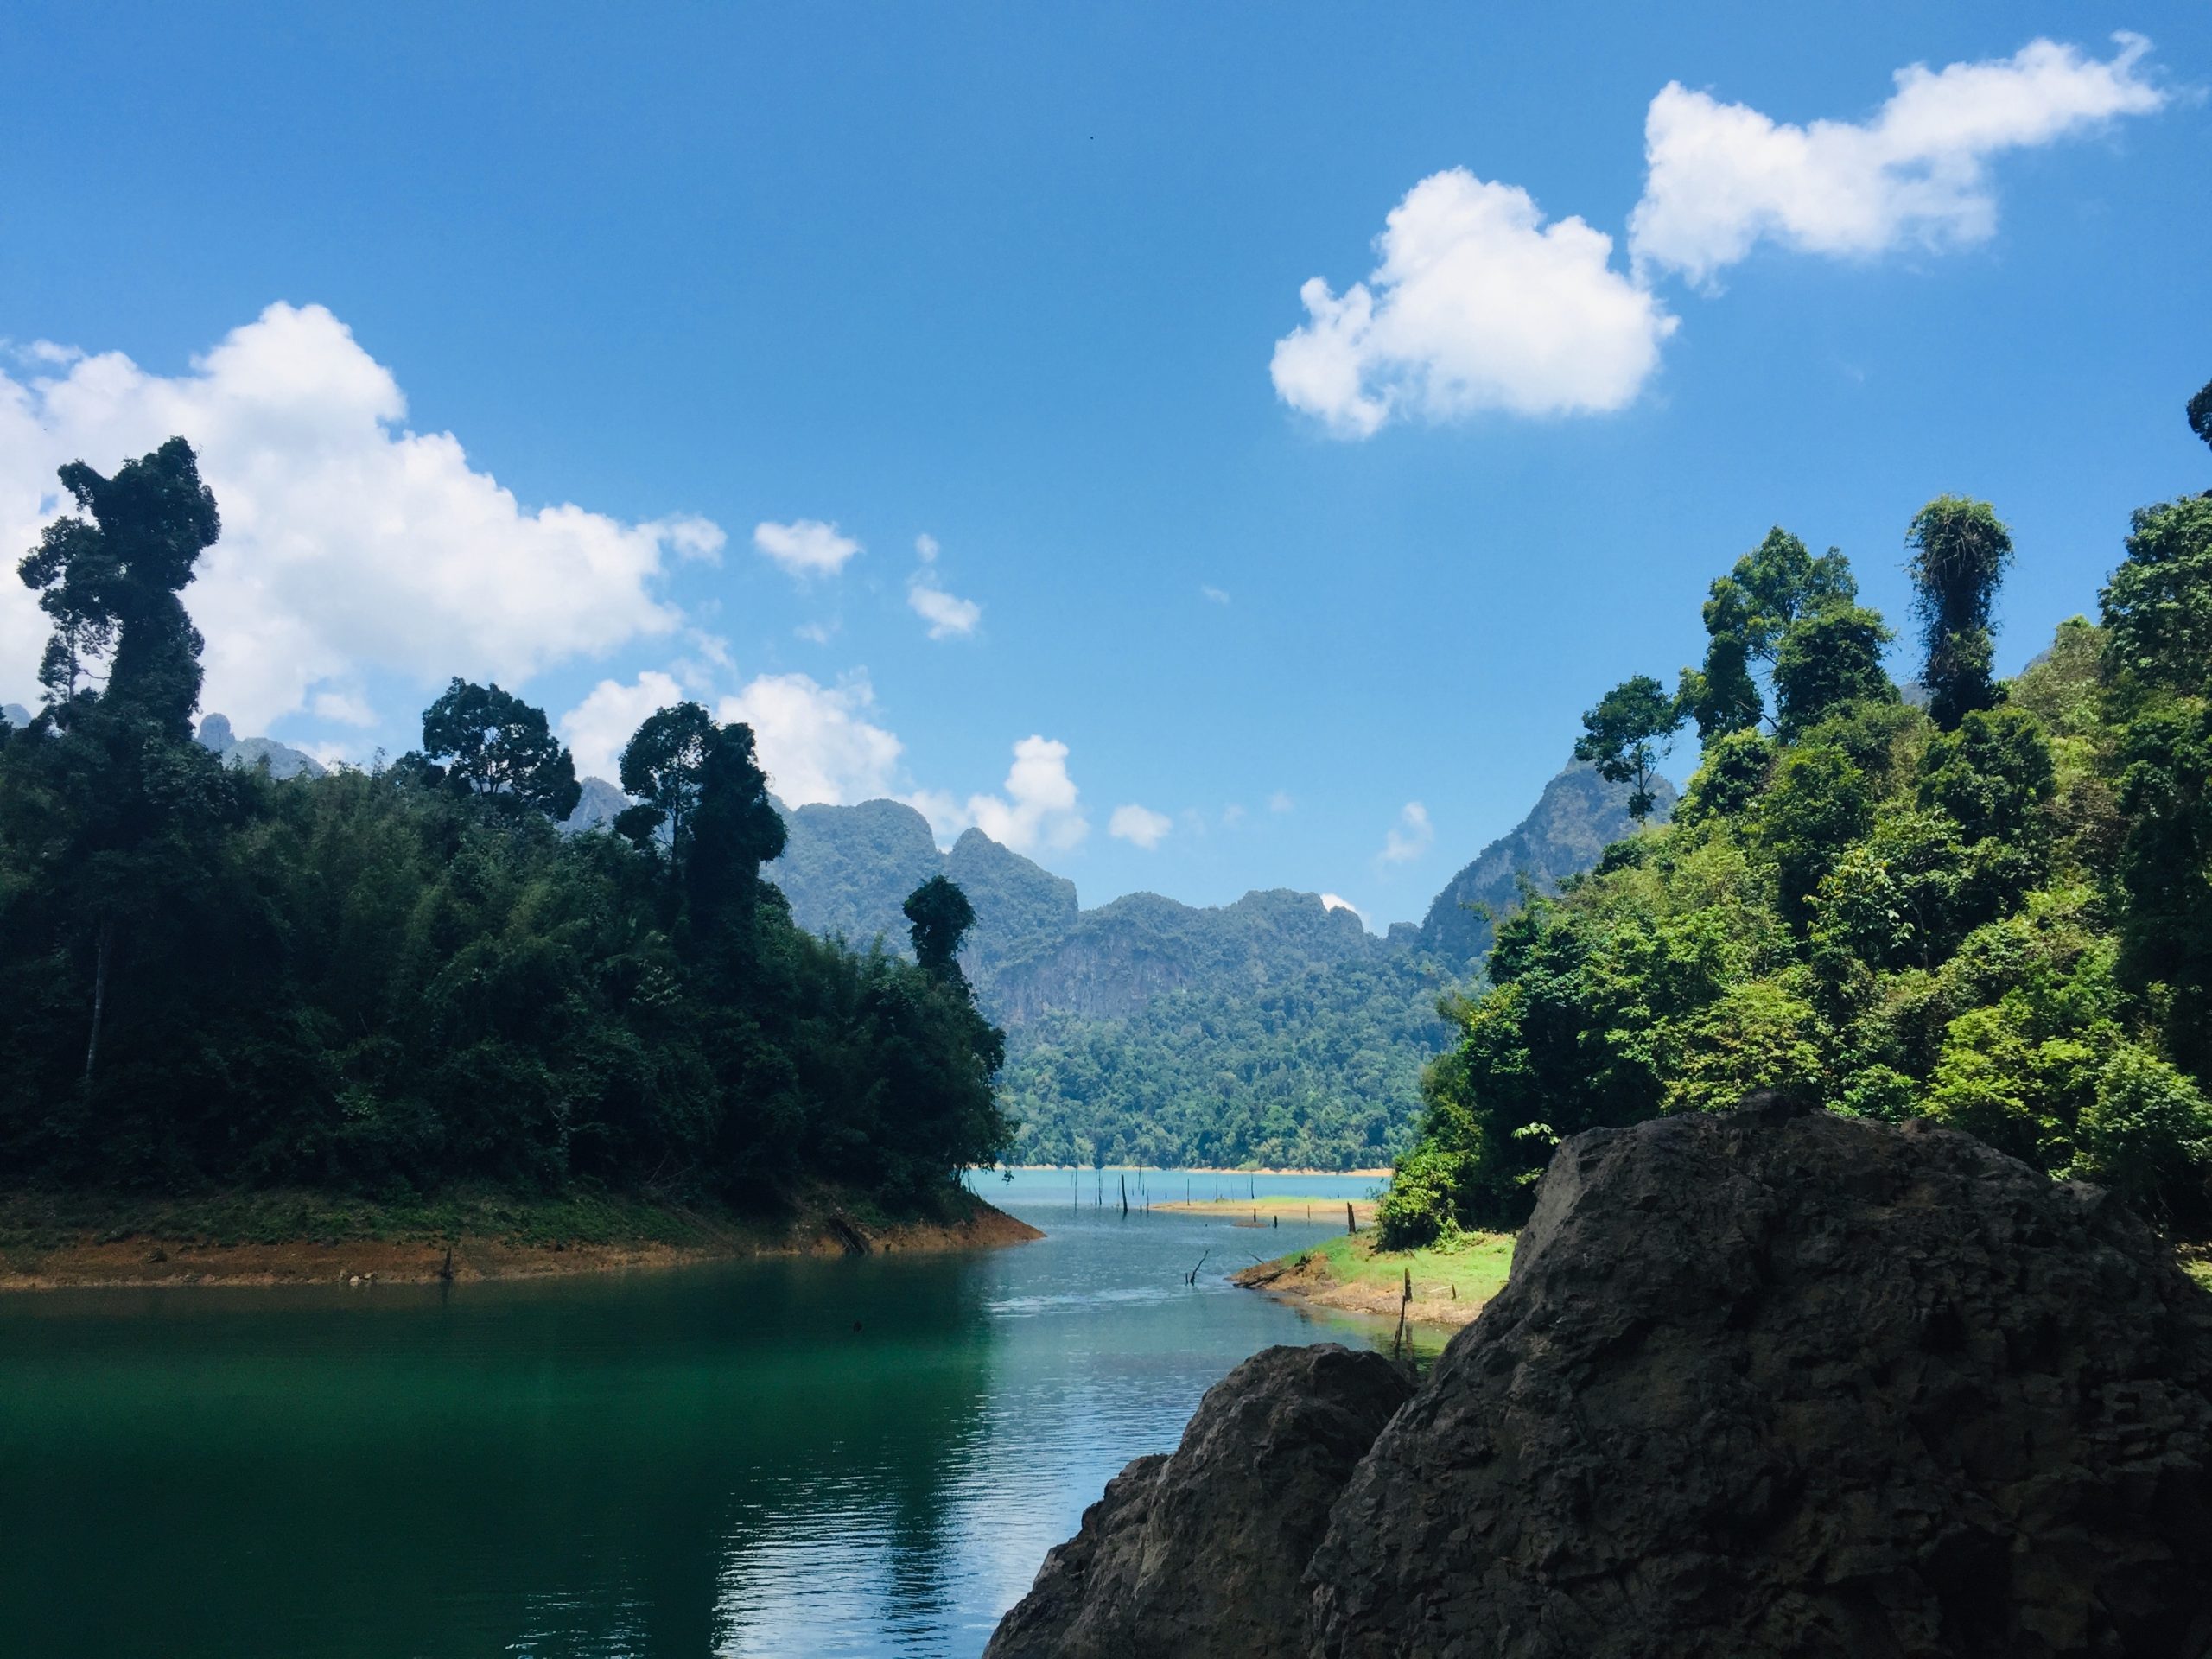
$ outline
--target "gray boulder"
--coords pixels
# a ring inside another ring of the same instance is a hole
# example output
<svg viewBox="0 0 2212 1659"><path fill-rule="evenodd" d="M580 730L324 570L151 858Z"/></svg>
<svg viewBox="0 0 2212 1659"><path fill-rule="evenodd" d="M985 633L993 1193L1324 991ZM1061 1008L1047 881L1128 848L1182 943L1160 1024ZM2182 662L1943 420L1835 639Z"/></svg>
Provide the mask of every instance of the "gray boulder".
<svg viewBox="0 0 2212 1659"><path fill-rule="evenodd" d="M1769 1100L1731 1114L1687 1116L1578 1135L1560 1147L1543 1179L1505 1289L1452 1344L1353 1470L1295 1591L1279 1574L1240 1586L1240 1618L1303 1635L1273 1649L1342 1659L1421 1654L1586 1659L1771 1656L2133 1656L2198 1659L2212 1650L2212 1302L2140 1223L2101 1190L2050 1179L1966 1136L1920 1123L1894 1126L1798 1109ZM1240 1371L1203 1408L1226 1414ZM1195 1567L1180 1593L1213 1594ZM1070 1643L1007 1651L1089 1652Z"/></svg>
<svg viewBox="0 0 2212 1659"><path fill-rule="evenodd" d="M1208 1391L1173 1457L1148 1456L1132 1462L1084 1516L1077 1535L1050 1553L1029 1595L1008 1614L986 1649L985 1659L1262 1659L1298 1650L1305 1637L1300 1575L1326 1523L1329 1506L1362 1455L1412 1390L1403 1375L1381 1355L1325 1344L1265 1349Z"/></svg>
<svg viewBox="0 0 2212 1659"><path fill-rule="evenodd" d="M2135 1220L2098 1190L2050 1180L1967 1137L1918 1123L1894 1127L1767 1105L1728 1115L1681 1116L1579 1136L1561 1147L1545 1177L1505 1291L1448 1349L1416 1400L1378 1440L1338 1503L1311 1568L1316 1652L1338 1656L1440 1651L1549 1656L2202 1654L2212 1631L2212 1305Z"/></svg>

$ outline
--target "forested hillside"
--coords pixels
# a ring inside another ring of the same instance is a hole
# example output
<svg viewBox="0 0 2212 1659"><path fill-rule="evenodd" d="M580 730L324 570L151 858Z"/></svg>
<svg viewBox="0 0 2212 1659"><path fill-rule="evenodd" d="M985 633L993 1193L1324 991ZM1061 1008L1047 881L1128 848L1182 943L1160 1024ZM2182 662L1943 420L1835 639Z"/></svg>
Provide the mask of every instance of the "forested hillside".
<svg viewBox="0 0 2212 1659"><path fill-rule="evenodd" d="M1001 1039L980 1015L954 959L967 910L938 883L912 895L917 961L851 950L798 929L762 868L785 841L747 729L687 703L651 716L624 753L626 802L611 833L561 836L582 789L543 714L499 689L456 680L424 715L423 748L378 771L280 777L212 719L194 739L201 643L179 599L219 522L190 448L179 438L106 478L79 462L60 474L81 515L57 520L19 568L52 623L36 717L0 727L0 1180L188 1192L213 1184L411 1192L467 1181L542 1192L582 1185L772 1204L807 1180L834 1180L898 1206L932 1202L962 1168L993 1162L1008 1139L993 1089Z"/></svg>
<svg viewBox="0 0 2212 1659"><path fill-rule="evenodd" d="M1141 892L1079 912L1073 886L971 829L942 854L918 812L893 801L798 809L783 857L768 870L790 897L795 919L817 931L896 941L899 895L922 873L950 874L969 893L978 919L963 956L984 1010L1008 1035L1001 1097L1020 1129L1012 1155L1021 1161L1364 1167L1387 1162L1408 1145L1419 1116L1421 1069L1444 1046L1449 1030L1436 1008L1440 993L1472 976L1492 918L1517 906L1523 880L1540 892L1589 865L1626 829L1630 789L1579 761L1552 781L1529 817L1457 874L1421 929L1401 925L1382 940L1313 893L1253 892L1229 906L1198 908ZM1656 779L1660 813L1673 791Z"/></svg>
<svg viewBox="0 0 2212 1659"><path fill-rule="evenodd" d="M1619 771L1645 761L1681 728L1694 724L1703 757L1673 819L1610 849L1595 873L1503 925L1489 962L1490 989L1455 1009L1456 1046L1428 1071L1421 1145L1402 1162L1384 1217L1391 1238L1413 1243L1459 1225L1516 1221L1554 1143L1581 1128L1734 1104L1748 1090L1773 1089L1853 1115L1929 1121L1967 1131L2045 1171L2107 1185L2166 1226L2202 1234L2212 1222L2212 495L2186 495L2135 512L2094 620L2071 620L2031 668L2008 684L1992 678L1993 601L2015 550L1987 504L1944 496L1910 519L1907 542L1925 708L1906 703L1882 665L1889 625L1862 606L1841 554L1816 558L1779 530L1713 585L1703 609L1710 648L1670 698L1647 676L1626 682L1587 715L1586 749ZM2212 443L2212 386L2190 405L2191 427Z"/></svg>

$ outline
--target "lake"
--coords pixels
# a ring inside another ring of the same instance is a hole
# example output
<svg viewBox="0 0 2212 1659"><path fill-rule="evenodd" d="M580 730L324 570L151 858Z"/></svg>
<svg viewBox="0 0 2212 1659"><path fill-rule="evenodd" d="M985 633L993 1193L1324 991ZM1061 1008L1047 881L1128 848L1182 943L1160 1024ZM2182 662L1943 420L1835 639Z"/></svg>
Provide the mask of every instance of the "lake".
<svg viewBox="0 0 2212 1659"><path fill-rule="evenodd" d="M1111 1171L1099 1207L1087 1172L1074 1203L1066 1172L1024 1172L978 1190L1049 1235L1036 1243L969 1255L729 1263L659 1273L458 1287L52 1293L0 1299L0 1648L26 1659L453 1656L972 1655L1109 1477L1136 1454L1172 1448L1205 1388L1261 1346L1331 1339L1388 1344L1379 1324L1289 1307L1224 1283L1224 1273L1342 1230L1342 1200L1375 1189L1363 1177L1262 1178L1260 1192L1312 1193L1317 1220L1254 1231L1213 1217L1120 1211ZM1184 1196L1184 1174L1147 1171L1141 1187L1157 1200ZM1195 1288L1183 1277L1210 1250ZM1202 1198L1217 1178L1186 1178Z"/></svg>

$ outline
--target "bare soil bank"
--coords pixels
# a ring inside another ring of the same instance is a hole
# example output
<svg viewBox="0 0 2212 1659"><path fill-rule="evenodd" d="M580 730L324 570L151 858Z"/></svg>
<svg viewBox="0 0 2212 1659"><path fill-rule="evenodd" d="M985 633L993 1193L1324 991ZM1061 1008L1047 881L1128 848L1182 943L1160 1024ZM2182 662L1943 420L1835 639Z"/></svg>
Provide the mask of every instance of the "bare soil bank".
<svg viewBox="0 0 2212 1659"><path fill-rule="evenodd" d="M473 1194L405 1208L334 1201L308 1194L256 1194L246 1199L136 1205L125 1211L113 1197L0 1195L0 1292L68 1288L468 1281L668 1267L747 1257L969 1249L1029 1242L1042 1233L970 1194L948 1200L940 1217L890 1221L831 1191L805 1194L787 1214L768 1218L640 1200L522 1199Z"/></svg>

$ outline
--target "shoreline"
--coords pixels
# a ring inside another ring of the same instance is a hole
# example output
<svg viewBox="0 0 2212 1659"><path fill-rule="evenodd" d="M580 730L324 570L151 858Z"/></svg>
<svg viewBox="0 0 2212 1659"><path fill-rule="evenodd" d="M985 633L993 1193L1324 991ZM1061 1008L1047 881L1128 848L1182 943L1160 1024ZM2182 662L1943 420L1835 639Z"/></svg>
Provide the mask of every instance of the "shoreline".
<svg viewBox="0 0 2212 1659"><path fill-rule="evenodd" d="M1472 1322L1504 1283L1513 1244L1510 1236L1475 1236L1458 1249L1382 1252L1375 1249L1370 1234L1351 1235L1229 1274L1230 1282L1289 1303L1396 1319L1402 1310L1409 1325L1454 1331ZM1411 1300L1403 1300L1408 1275L1413 1287Z"/></svg>
<svg viewBox="0 0 2212 1659"><path fill-rule="evenodd" d="M636 1203L607 1206L582 1229L558 1225L575 1219L564 1206L546 1216L517 1203L484 1205L483 1227L437 1231L396 1221L387 1234L365 1230L352 1236L231 1237L187 1226L163 1232L158 1215L149 1226L50 1225L25 1238L21 1194L0 1201L6 1236L0 1244L0 1294L76 1290L487 1282L664 1268L747 1259L938 1252L999 1248L1042 1238L1044 1233L970 1193L960 1215L893 1222L856 1215L836 1195L819 1192L803 1197L788 1216L770 1218ZM351 1214L376 1224L381 1213L358 1206Z"/></svg>
<svg viewBox="0 0 2212 1659"><path fill-rule="evenodd" d="M1092 1166L1042 1165L1022 1164L1000 1166L1024 1173L1050 1173L1065 1174L1071 1168L1082 1173L1148 1172L1198 1176L1271 1179L1281 1178L1311 1178L1388 1179L1395 1172L1391 1166L1344 1170L1306 1168L1222 1168L1209 1166L1104 1166L1103 1170L1094 1170Z"/></svg>

